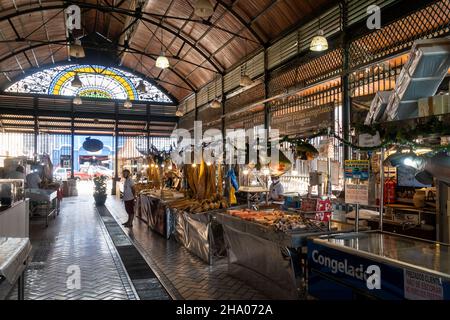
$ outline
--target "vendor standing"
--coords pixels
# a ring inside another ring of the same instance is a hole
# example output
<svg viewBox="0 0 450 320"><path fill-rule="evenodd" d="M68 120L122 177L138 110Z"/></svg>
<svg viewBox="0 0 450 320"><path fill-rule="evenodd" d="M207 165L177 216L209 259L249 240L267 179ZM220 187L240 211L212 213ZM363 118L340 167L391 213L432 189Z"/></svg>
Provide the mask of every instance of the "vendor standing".
<svg viewBox="0 0 450 320"><path fill-rule="evenodd" d="M124 169L122 173L123 178L125 179L123 187L123 199L125 207L125 209L128 215L128 220L123 225L128 228L132 228L133 224L134 214L135 192L134 182L133 182L130 171L128 169Z"/></svg>
<svg viewBox="0 0 450 320"><path fill-rule="evenodd" d="M40 184L42 181L42 180L39 173L37 169L34 169L33 171L26 176L26 187L29 189L38 189L40 188Z"/></svg>
<svg viewBox="0 0 450 320"><path fill-rule="evenodd" d="M272 182L269 189L270 193L269 194L269 200L276 201L282 201L283 199L284 188L280 181L280 180L279 176L271 176L271 180Z"/></svg>

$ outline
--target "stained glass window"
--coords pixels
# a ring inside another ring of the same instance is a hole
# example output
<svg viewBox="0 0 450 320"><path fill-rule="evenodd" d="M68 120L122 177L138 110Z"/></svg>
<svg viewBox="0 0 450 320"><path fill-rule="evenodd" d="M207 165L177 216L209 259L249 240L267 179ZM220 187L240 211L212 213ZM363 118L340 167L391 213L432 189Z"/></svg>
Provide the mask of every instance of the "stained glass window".
<svg viewBox="0 0 450 320"><path fill-rule="evenodd" d="M97 65L65 65L51 68L36 72L14 83L5 90L6 92L71 96L76 96L126 100L125 99L146 101L165 102L172 103L171 99L153 84L129 72L110 67L106 67ZM82 86L78 88L70 85L76 74L82 82ZM146 88L145 92L141 92L136 89L142 80Z"/></svg>

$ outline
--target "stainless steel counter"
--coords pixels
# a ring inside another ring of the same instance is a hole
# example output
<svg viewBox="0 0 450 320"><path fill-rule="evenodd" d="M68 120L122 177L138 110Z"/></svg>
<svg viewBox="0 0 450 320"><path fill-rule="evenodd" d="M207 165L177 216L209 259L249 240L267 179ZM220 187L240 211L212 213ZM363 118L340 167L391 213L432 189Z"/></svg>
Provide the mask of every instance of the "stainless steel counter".
<svg viewBox="0 0 450 320"><path fill-rule="evenodd" d="M369 255L388 260L397 264L406 264L440 273L441 275L450 278L450 246L444 244L388 233L381 233L377 231L365 232L333 235L328 237L314 240L315 242L326 245L330 245L335 248L363 255Z"/></svg>
<svg viewBox="0 0 450 320"><path fill-rule="evenodd" d="M27 264L31 249L31 244L29 238L20 238L0 237L0 299L4 299L5 297L17 281L19 284L19 299L23 299L23 289L24 284L23 277L23 273Z"/></svg>

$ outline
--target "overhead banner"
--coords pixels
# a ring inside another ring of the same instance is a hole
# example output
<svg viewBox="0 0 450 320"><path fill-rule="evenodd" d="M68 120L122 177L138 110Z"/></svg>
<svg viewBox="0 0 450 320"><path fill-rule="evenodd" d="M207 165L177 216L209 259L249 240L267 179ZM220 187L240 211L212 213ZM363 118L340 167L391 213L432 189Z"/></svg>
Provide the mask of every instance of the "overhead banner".
<svg viewBox="0 0 450 320"><path fill-rule="evenodd" d="M274 129L278 129L281 135L301 135L306 136L322 129L333 127L334 123L334 104L330 104L319 106L315 106L294 111L290 111L289 108L276 111L272 115L271 127Z"/></svg>

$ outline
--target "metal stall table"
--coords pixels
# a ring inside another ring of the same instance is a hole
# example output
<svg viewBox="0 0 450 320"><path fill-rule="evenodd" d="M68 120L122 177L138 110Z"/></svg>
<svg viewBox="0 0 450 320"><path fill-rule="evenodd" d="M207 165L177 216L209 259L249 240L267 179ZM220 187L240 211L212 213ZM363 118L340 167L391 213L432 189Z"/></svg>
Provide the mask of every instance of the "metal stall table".
<svg viewBox="0 0 450 320"><path fill-rule="evenodd" d="M331 231L321 229L290 232L277 232L266 226L223 213L217 213L217 220L223 226L228 254L228 272L233 276L249 283L263 292L269 297L277 299L299 299L299 287L304 290L305 265L301 262L305 251L308 237L343 231L352 230L353 226L342 223L332 222Z"/></svg>
<svg viewBox="0 0 450 320"><path fill-rule="evenodd" d="M28 263L28 259L31 251L31 246L29 238L20 238L0 237L0 300L4 300L17 282L18 286L18 300L24 300L24 271Z"/></svg>
<svg viewBox="0 0 450 320"><path fill-rule="evenodd" d="M137 199L137 204L135 209L138 217L143 221L154 231L167 239L169 238L172 231L171 226L172 226L170 209L168 206L169 201L161 200L160 198L150 195L140 194Z"/></svg>
<svg viewBox="0 0 450 320"><path fill-rule="evenodd" d="M216 222L216 216L217 214L225 211L227 209L221 209L193 214L182 211L181 210L171 209L174 224L173 229L175 239L190 251L190 252L209 264L213 264L215 256L224 256L226 250L224 244L222 226Z"/></svg>
<svg viewBox="0 0 450 320"><path fill-rule="evenodd" d="M59 213L60 204L59 206L58 192L56 190L38 189L26 189L26 197L30 199L30 217L38 219L45 219L46 227L48 227L48 218L52 216L55 218Z"/></svg>
<svg viewBox="0 0 450 320"><path fill-rule="evenodd" d="M416 300L450 300L450 246L443 244L395 234L377 231L333 235L308 240L308 250L309 278L308 289L311 296L320 299L378 299L401 300L405 299Z"/></svg>
<svg viewBox="0 0 450 320"><path fill-rule="evenodd" d="M154 194L142 193L138 195L135 208L136 216L143 221L154 231L167 239L170 237L173 232L174 225L174 221L171 208L170 207L170 203L184 197L183 193L174 192L172 196L165 199L161 199L161 192L155 192Z"/></svg>

